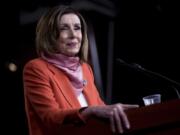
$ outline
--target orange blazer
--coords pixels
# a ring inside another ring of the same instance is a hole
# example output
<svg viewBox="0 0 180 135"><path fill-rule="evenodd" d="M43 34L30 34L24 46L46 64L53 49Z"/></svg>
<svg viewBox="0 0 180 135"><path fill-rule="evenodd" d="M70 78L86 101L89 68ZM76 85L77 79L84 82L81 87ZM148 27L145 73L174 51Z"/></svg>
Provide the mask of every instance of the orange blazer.
<svg viewBox="0 0 180 135"><path fill-rule="evenodd" d="M59 69L47 62L40 58L35 59L30 61L25 65L23 72L24 92L25 102L25 106L27 117L29 129L29 135L60 135L60 127L64 125L69 123L74 124L78 123L83 122L83 119L79 112L79 110L81 107L76 97L73 92L71 83L65 73ZM83 92L89 106L96 105L104 105L104 103L101 99L94 83L93 73L90 67L87 63L82 63L83 76L84 80L87 80L87 84L84 87Z"/></svg>

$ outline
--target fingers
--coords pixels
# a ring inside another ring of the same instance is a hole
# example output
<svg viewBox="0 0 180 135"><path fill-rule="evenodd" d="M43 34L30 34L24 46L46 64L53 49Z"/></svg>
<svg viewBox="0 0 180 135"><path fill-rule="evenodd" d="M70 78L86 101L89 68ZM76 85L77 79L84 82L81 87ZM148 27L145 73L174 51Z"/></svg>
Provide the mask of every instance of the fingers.
<svg viewBox="0 0 180 135"><path fill-rule="evenodd" d="M117 108L113 108L110 113L110 126L113 133L123 133L123 129L121 121L122 123L122 121L120 117L119 112Z"/></svg>
<svg viewBox="0 0 180 135"><path fill-rule="evenodd" d="M115 112L111 111L110 116L110 127L113 133L115 133L116 132L114 118L114 113Z"/></svg>
<svg viewBox="0 0 180 135"><path fill-rule="evenodd" d="M118 104L104 106L102 107L96 107L95 112L94 110L94 115L102 118L108 118L110 122L110 127L113 133L117 132L118 133L123 133L125 130L130 128L130 124L126 114L124 110L127 109L140 107L137 105L122 104L118 103Z"/></svg>
<svg viewBox="0 0 180 135"><path fill-rule="evenodd" d="M110 124L112 132L122 133L124 132L124 128L127 129L131 128L130 127L130 125L127 117L124 111L122 106L120 104L118 105L119 104L112 106L110 114Z"/></svg>
<svg viewBox="0 0 180 135"><path fill-rule="evenodd" d="M121 119L122 123L121 121L122 125L124 125L125 128L128 129L130 128L130 124L126 114L125 115L124 109L120 106L118 106L119 113L119 117L120 116L122 120Z"/></svg>
<svg viewBox="0 0 180 135"><path fill-rule="evenodd" d="M123 104L118 104L115 106L117 106L119 113L119 114L121 121L122 125L127 129L131 128L130 127L130 124L126 114L124 111L124 110L133 108L137 108L140 106L138 105Z"/></svg>
<svg viewBox="0 0 180 135"><path fill-rule="evenodd" d="M114 120L116 127L117 132L119 133L123 133L122 121L120 115L119 114L119 110L116 108L114 108Z"/></svg>
<svg viewBox="0 0 180 135"><path fill-rule="evenodd" d="M129 109L138 108L139 106L140 105L135 105L125 104L121 104L124 110Z"/></svg>
<svg viewBox="0 0 180 135"><path fill-rule="evenodd" d="M123 109L122 104L117 104L118 113L120 114L118 114L121 120L122 125L127 129L131 128L130 127L130 124L126 114L124 111L124 107Z"/></svg>

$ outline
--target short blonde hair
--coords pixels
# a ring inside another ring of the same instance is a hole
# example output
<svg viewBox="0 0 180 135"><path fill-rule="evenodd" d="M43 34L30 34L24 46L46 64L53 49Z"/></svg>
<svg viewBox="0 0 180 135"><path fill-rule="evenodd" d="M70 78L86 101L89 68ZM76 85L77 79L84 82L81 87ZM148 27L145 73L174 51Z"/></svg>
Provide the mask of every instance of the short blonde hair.
<svg viewBox="0 0 180 135"><path fill-rule="evenodd" d="M81 25L82 31L82 42L79 54L77 55L79 56L81 61L88 61L88 45L87 30L87 26L85 21L81 14L76 10L69 6L64 6L60 5L62 6L57 6L52 8L45 13L40 19L37 24L36 31L36 50L38 55L41 56L42 53L47 54L59 53L58 52L58 50L56 42L59 36L59 23L62 16L62 15L70 13L76 14L79 18L82 26Z"/></svg>

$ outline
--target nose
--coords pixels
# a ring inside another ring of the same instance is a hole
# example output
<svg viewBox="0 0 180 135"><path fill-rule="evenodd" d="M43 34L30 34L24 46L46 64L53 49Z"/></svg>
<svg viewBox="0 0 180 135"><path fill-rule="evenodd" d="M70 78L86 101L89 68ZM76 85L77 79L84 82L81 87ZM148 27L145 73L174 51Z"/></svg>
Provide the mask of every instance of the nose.
<svg viewBox="0 0 180 135"><path fill-rule="evenodd" d="M75 31L76 30L71 29L69 33L70 38L74 38L76 34Z"/></svg>

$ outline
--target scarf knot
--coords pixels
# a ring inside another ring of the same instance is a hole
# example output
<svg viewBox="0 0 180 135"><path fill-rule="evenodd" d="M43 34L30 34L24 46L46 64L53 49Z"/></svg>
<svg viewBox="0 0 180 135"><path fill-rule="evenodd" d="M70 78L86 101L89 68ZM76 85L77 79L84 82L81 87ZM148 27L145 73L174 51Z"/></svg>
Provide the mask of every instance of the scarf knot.
<svg viewBox="0 0 180 135"><path fill-rule="evenodd" d="M66 56L62 54L57 54L49 55L41 54L41 57L45 60L53 65L58 68L65 72L71 82L74 89L75 94L78 95L83 91L83 85L84 81L83 79L82 68L81 66L79 57L72 57Z"/></svg>

